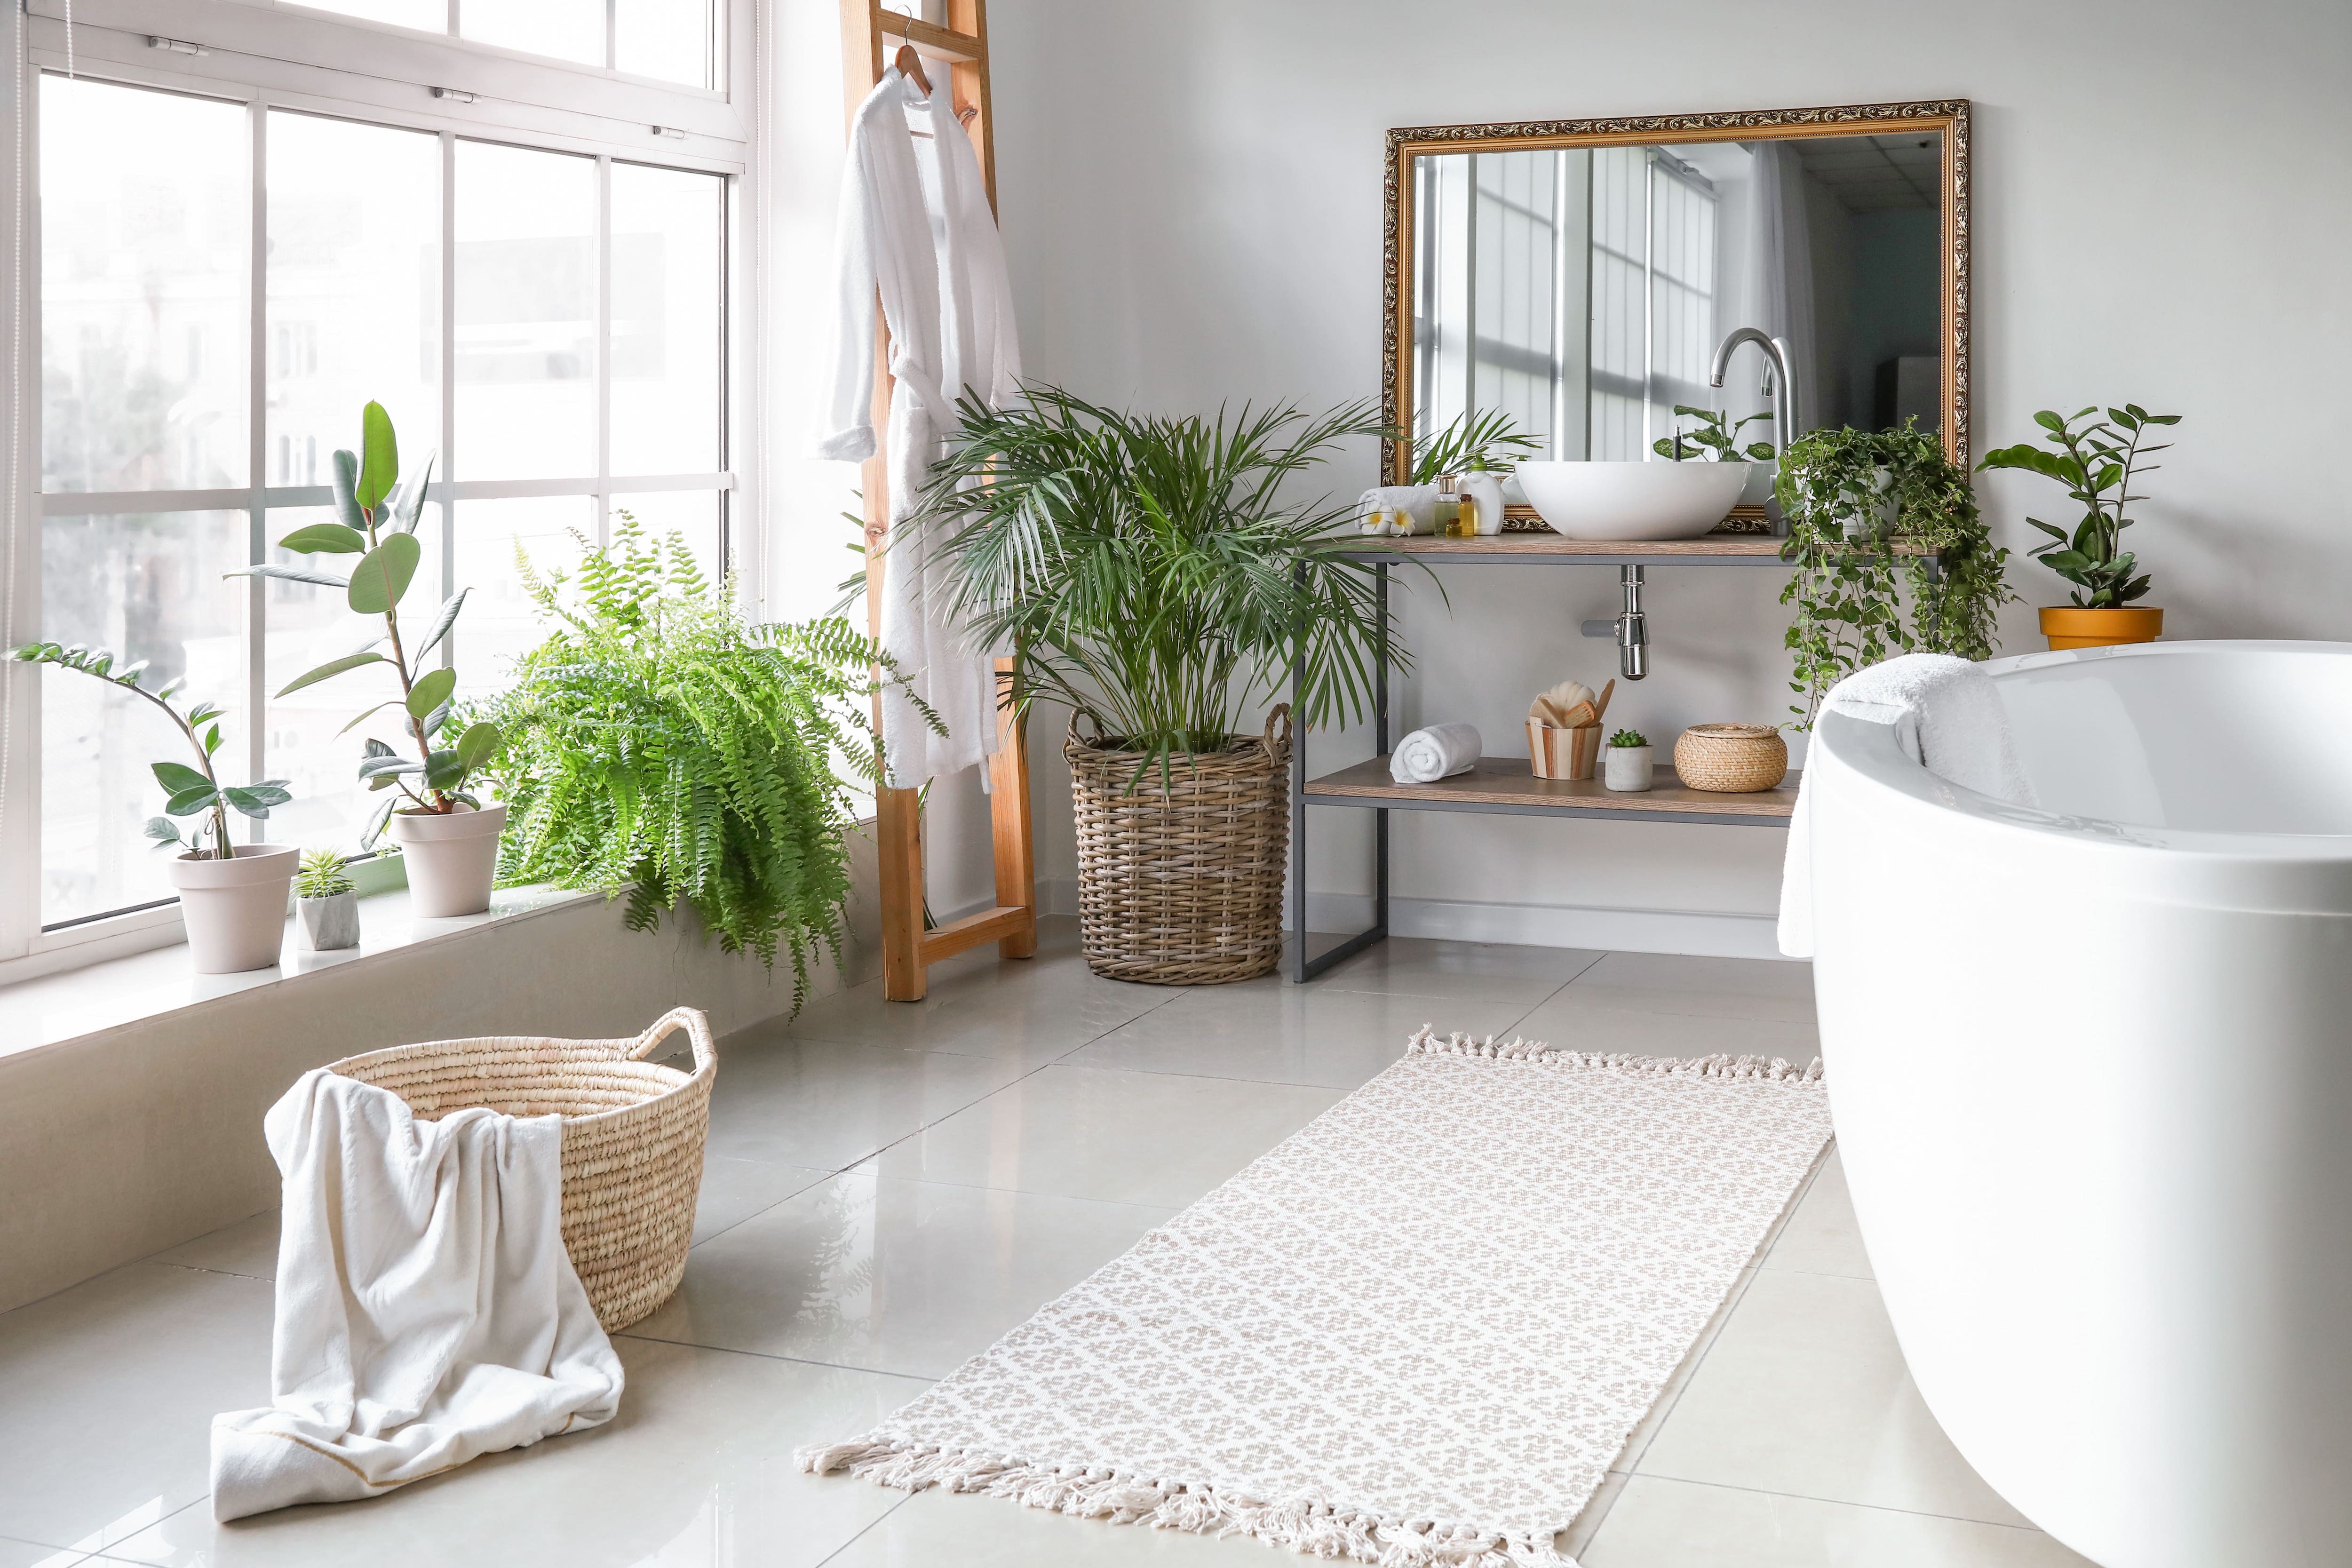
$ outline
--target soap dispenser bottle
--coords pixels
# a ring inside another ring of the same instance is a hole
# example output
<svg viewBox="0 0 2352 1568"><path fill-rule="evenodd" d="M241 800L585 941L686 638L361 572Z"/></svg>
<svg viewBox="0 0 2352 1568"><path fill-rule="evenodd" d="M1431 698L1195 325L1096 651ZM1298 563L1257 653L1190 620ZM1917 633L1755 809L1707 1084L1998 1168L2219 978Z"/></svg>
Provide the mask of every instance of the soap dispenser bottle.
<svg viewBox="0 0 2352 1568"><path fill-rule="evenodd" d="M1465 531L1478 536L1492 536L1501 533L1505 516L1505 506L1502 486L1503 475L1489 467L1483 456L1473 456L1465 467L1465 472L1460 477L1458 488L1465 499L1465 513L1475 505L1475 527Z"/></svg>
<svg viewBox="0 0 2352 1568"><path fill-rule="evenodd" d="M1438 492L1433 502L1433 531L1438 538L1462 538L1462 498L1458 491L1459 476L1444 475L1437 479Z"/></svg>

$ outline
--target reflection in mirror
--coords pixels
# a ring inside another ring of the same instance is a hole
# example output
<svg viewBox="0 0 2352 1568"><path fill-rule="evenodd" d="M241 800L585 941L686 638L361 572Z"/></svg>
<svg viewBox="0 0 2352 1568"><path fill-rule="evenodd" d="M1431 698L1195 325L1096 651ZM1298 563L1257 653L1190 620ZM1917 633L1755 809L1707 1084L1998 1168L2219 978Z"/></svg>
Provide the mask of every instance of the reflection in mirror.
<svg viewBox="0 0 2352 1568"><path fill-rule="evenodd" d="M1824 426L1942 428L1943 259L1940 133L1907 130L1886 134L1426 153L1413 157L1410 424L1423 437L1467 410L1504 410L1555 459L1639 460L1696 422L1674 414L1677 404L1724 412L1734 421L1771 411L1773 391L1765 357L1743 349L1720 390L1707 385L1710 357L1727 332L1751 324L1790 344L1797 432ZM1769 417L1748 426L1740 442L1786 439Z"/></svg>

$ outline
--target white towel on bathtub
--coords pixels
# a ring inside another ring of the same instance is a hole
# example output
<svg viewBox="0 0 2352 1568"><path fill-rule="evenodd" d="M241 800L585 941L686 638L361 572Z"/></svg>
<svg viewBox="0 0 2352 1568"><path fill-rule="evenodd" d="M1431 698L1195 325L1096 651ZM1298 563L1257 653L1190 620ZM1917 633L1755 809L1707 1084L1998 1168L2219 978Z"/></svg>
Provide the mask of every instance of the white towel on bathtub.
<svg viewBox="0 0 2352 1568"><path fill-rule="evenodd" d="M2005 709L1990 678L1971 661L1947 655L1907 654L1860 670L1830 689L1822 709L1887 724L1903 752L1936 775L1969 789L2016 805L2036 805L2035 794L2020 763ZM1810 767L1801 777L1787 847L1778 922L1778 945L1786 956L1811 958L1814 948L1810 857Z"/></svg>
<svg viewBox="0 0 2352 1568"><path fill-rule="evenodd" d="M211 1449L214 1516L222 1521L287 1506L370 1498L486 1454L604 1424L615 1415L625 1374L572 1264L561 1235L561 1117L511 1117L477 1107L422 1121L394 1092L320 1068L305 1075L265 1116L266 1139L284 1177L271 1374L273 1405L215 1416Z"/></svg>
<svg viewBox="0 0 2352 1568"><path fill-rule="evenodd" d="M1420 729L1407 735L1397 745L1391 756L1391 776L1399 784L1426 783L1471 770L1483 753L1483 738L1474 725L1457 722Z"/></svg>

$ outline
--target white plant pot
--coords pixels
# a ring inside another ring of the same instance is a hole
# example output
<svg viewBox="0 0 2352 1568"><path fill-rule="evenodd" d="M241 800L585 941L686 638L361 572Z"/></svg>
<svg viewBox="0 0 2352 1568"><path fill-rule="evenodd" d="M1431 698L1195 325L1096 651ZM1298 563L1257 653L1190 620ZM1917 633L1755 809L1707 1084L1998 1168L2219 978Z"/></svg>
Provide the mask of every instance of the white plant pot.
<svg viewBox="0 0 2352 1568"><path fill-rule="evenodd" d="M360 925L355 889L320 897L300 897L297 899L300 945L304 951L318 952L341 951L357 947L360 942Z"/></svg>
<svg viewBox="0 0 2352 1568"><path fill-rule="evenodd" d="M413 914L426 919L482 913L488 909L500 834L506 819L507 807L502 803L474 810L461 807L446 815L395 810L389 821L389 835L403 850Z"/></svg>
<svg viewBox="0 0 2352 1568"><path fill-rule="evenodd" d="M1603 748L1603 784L1609 790L1618 792L1643 792L1652 789L1653 774L1652 748L1648 746L1632 747L1607 746Z"/></svg>
<svg viewBox="0 0 2352 1568"><path fill-rule="evenodd" d="M172 863L172 881L179 896L193 966L199 974L230 973L270 967L279 963L291 882L299 866L299 847L260 844L235 847L231 859L199 859L182 855Z"/></svg>

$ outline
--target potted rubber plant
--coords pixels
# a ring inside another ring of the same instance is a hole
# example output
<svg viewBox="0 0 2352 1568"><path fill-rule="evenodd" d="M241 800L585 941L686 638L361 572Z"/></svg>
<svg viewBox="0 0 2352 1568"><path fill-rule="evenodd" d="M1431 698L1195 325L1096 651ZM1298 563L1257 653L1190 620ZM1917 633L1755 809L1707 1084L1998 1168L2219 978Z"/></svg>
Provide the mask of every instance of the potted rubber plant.
<svg viewBox="0 0 2352 1568"><path fill-rule="evenodd" d="M198 973L226 973L269 967L279 962L289 888L296 868L298 847L258 841L239 847L231 842L229 811L257 819L291 799L283 779L246 785L223 784L214 760L224 742L220 708L206 700L183 710L175 703L184 681L177 678L151 691L143 686L144 659L117 669L110 652L44 641L16 647L10 658L87 675L137 696L164 713L186 742L193 764L163 759L150 765L167 797L163 814L148 819L144 832L158 846L180 850L172 866L172 882L179 896L194 968Z"/></svg>
<svg viewBox="0 0 2352 1568"><path fill-rule="evenodd" d="M2024 469L2054 479L2084 510L2073 530L2029 516L2028 523L2052 538L2030 552L2074 586L2069 605L2041 608L2040 627L2053 650L2154 641L2161 635L2163 610L2132 604L2147 594L2151 576L2139 572L2135 553L2122 549L2121 536L2133 524L2125 508L2144 498L2130 491L2133 479L2161 466L2145 461L2169 443L2147 444L2150 433L2179 423L2181 415L2151 415L2137 404L2119 407L2082 409L2068 417L2045 409L2033 415L2052 451L2026 442L1988 452L1979 468Z"/></svg>
<svg viewBox="0 0 2352 1568"><path fill-rule="evenodd" d="M982 645L1015 648L1015 705L1044 697L1073 710L1066 758L1077 821L1082 947L1089 968L1109 977L1159 984L1227 984L1271 973L1279 960L1288 824L1289 721L1312 726L1352 719L1368 710L1379 661L1404 662L1385 625L1371 563L1344 557L1351 540L1333 533L1352 505L1286 504L1276 493L1318 467L1341 442L1383 433L1362 405L1310 416L1289 405L1202 417L1134 415L1092 405L1059 389L1035 385L1002 411L965 400L959 426L898 539L921 530L943 601ZM1290 676L1299 667L1299 712L1278 704L1260 725L1254 717Z"/></svg>
<svg viewBox="0 0 2352 1568"><path fill-rule="evenodd" d="M1770 499L1777 472L1778 451L1771 442L1759 439L1742 444L1739 437L1748 425L1773 421L1771 411L1759 412L1732 422L1727 413L1679 405L1673 411L1679 417L1696 421L1695 427L1679 428L1671 436L1659 437L1653 442L1653 452L1672 461L1738 462L1753 464L1738 504L1761 506Z"/></svg>
<svg viewBox="0 0 2352 1568"><path fill-rule="evenodd" d="M315 952L341 951L358 947L361 936L356 890L345 858L330 848L304 852L294 883L299 925L304 948Z"/></svg>
<svg viewBox="0 0 2352 1568"><path fill-rule="evenodd" d="M401 487L395 432L383 405L370 401L362 411L362 455L339 449L332 456L331 483L336 521L303 526L278 542L297 555L358 555L347 577L310 567L257 565L236 574L266 576L341 589L352 613L381 623L383 634L366 647L307 670L279 689L278 697L355 670L392 674L397 689L355 715L346 731L383 709L394 709L409 744L405 752L378 739L366 741L358 772L370 789L386 795L362 831L362 847L371 847L386 832L404 852L414 914L426 918L473 914L488 910L506 807L480 801L470 784L501 745L496 724L478 721L451 735L457 671L448 665L428 667L425 660L448 637L469 590L460 589L436 608L421 638L402 623L399 607L417 572L423 550L415 535L434 459L428 456L414 483Z"/></svg>

